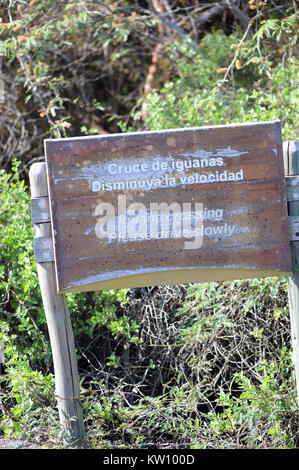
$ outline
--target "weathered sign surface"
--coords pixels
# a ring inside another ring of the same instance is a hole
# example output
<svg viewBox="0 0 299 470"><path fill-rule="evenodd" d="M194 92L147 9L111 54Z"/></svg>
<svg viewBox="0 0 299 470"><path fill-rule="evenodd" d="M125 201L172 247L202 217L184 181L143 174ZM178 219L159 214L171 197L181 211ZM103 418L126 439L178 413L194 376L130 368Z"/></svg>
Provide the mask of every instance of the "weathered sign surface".
<svg viewBox="0 0 299 470"><path fill-rule="evenodd" d="M291 272L280 126L280 122L220 126L47 140L45 145L54 246L54 255L59 292L117 288L282 275Z"/></svg>

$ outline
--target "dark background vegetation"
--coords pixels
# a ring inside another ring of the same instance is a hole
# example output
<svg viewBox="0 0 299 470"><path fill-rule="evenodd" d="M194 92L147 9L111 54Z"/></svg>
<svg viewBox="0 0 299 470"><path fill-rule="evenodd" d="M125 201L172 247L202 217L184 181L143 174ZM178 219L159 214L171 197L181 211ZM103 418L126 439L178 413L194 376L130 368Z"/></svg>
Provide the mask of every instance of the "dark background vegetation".
<svg viewBox="0 0 299 470"><path fill-rule="evenodd" d="M4 99L0 106L0 340L4 343L6 362L0 381L0 437L28 439L43 447L61 447L55 396L51 351L33 256L28 171L32 163L43 160L43 138L60 137L281 119L284 140L297 140L298 106L298 6L295 0L271 0L191 1L185 0L105 1L1 0L0 5L0 77L3 81ZM298 410L292 358L286 278L271 279L146 288L67 295L74 330L82 392L82 402L89 446L99 448L298 448Z"/></svg>

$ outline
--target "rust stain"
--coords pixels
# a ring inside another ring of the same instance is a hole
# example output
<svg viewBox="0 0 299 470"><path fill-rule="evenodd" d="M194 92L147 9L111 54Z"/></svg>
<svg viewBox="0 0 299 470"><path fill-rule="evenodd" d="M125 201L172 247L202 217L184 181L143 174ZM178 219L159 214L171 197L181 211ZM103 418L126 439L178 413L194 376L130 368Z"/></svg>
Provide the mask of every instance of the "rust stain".
<svg viewBox="0 0 299 470"><path fill-rule="evenodd" d="M167 138L166 142L169 147L176 147L176 139L174 137L170 137L168 138Z"/></svg>

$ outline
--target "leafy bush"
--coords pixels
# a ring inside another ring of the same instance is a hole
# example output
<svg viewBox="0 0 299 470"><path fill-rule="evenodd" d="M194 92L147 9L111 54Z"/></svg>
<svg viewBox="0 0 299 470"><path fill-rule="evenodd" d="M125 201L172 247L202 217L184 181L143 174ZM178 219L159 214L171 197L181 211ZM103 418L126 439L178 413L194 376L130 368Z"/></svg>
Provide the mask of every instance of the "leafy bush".
<svg viewBox="0 0 299 470"><path fill-rule="evenodd" d="M297 130L298 102L298 71L299 63L293 52L297 37L296 30L296 14L286 18L281 22L272 20L266 21L252 38L244 40L234 33L226 37L221 32L208 33L198 47L194 48L191 40L180 40L168 47L171 60L177 65L177 74L149 96L148 101L149 116L147 123L150 129L176 128L234 123L240 122L281 120L284 139L295 139ZM275 40L282 45L277 54L278 47Z"/></svg>
<svg viewBox="0 0 299 470"><path fill-rule="evenodd" d="M0 32L1 78L4 82L5 94L5 104L1 107L0 146L1 152L0 161L1 167L9 168L12 157L20 159L22 171L33 158L39 158L43 153L43 139L49 135L54 137L85 134L86 129L96 129L97 133L118 130L117 121L129 113L137 101L144 77L144 56L150 57L152 39L142 40L155 27L156 21L148 12L141 11L127 2L70 1L36 0L26 1L20 0L0 0ZM134 56L134 67L130 66Z"/></svg>
<svg viewBox="0 0 299 470"><path fill-rule="evenodd" d="M46 329L46 325L33 257L33 231L31 223L30 206L30 198L23 181L20 181L18 174L18 163L14 161L13 174L6 174L4 170L0 170L0 270L0 339L5 347L6 372L0 379L1 429L5 434L26 437L28 433L25 423L30 421L30 431L36 422L35 414L40 415L40 404L44 405L55 400L53 388L53 378L50 373L51 353Z"/></svg>
<svg viewBox="0 0 299 470"><path fill-rule="evenodd" d="M6 345L6 354L8 358L15 358L28 357L33 363L37 362L40 366L49 360L50 355L48 341L45 334L46 321L42 312L42 303L39 291L37 274L33 264L33 229L31 224L30 207L30 197L25 187L24 182L19 180L17 169L18 164L14 164L12 176L0 169L0 189L1 201L0 224L0 252L1 274L0 290L1 338Z"/></svg>

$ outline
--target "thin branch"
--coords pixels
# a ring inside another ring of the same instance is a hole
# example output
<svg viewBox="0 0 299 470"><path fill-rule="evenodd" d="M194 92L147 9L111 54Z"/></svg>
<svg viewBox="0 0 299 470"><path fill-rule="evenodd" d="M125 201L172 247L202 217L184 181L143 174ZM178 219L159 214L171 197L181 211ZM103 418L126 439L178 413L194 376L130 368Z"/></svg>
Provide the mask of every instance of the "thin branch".
<svg viewBox="0 0 299 470"><path fill-rule="evenodd" d="M244 42L246 38L247 37L251 27L251 24L249 23L244 34L235 51L235 53L232 61L228 67L225 74L223 78L217 86L219 92L220 89L227 80L228 75L229 77L230 72L234 66L236 61L238 57L238 53L240 48Z"/></svg>
<svg viewBox="0 0 299 470"><path fill-rule="evenodd" d="M246 29L248 28L248 25L250 27L248 32L248 36L251 37L253 36L253 33L251 29L251 26L249 17L243 12L241 10L234 2L233 0L225 0L226 3L228 7L234 14L243 24Z"/></svg>
<svg viewBox="0 0 299 470"><path fill-rule="evenodd" d="M169 20L165 14L164 4L162 9L160 7L158 11L157 7L157 3L155 6L152 1L150 3L151 7L150 11L141 7L140 8L147 13L151 13L154 16L160 19L161 22L166 26L174 31L174 32L182 37L185 37L189 34L184 30L176 23L173 14L172 16L172 20Z"/></svg>
<svg viewBox="0 0 299 470"><path fill-rule="evenodd" d="M216 16L220 15L227 7L226 2L221 2L219 3L213 4L209 10L202 13L199 18L198 17L195 21L196 26L200 26Z"/></svg>

